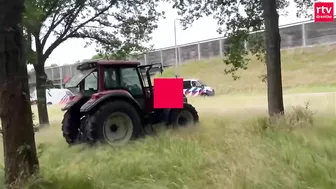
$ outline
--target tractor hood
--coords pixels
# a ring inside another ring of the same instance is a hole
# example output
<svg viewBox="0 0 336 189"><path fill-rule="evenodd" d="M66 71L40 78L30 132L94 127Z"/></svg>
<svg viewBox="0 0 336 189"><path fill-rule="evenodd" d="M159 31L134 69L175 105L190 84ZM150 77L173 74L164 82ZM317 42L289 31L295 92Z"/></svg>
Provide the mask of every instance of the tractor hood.
<svg viewBox="0 0 336 189"><path fill-rule="evenodd" d="M90 69L89 69L81 71L77 74L72 77L65 85L65 88L71 88L76 87L90 74L96 69L94 68Z"/></svg>

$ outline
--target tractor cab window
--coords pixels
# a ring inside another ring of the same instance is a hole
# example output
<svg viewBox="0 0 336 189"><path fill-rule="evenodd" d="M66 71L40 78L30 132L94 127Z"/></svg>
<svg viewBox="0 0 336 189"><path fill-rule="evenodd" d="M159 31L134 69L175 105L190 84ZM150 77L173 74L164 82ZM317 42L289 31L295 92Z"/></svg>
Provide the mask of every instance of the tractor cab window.
<svg viewBox="0 0 336 189"><path fill-rule="evenodd" d="M86 77L84 81L84 92L91 94L97 92L98 90L98 86L97 71L95 71L93 72Z"/></svg>
<svg viewBox="0 0 336 189"><path fill-rule="evenodd" d="M121 68L121 86L129 91L133 95L143 95L142 84L141 86L141 81L136 68Z"/></svg>
<svg viewBox="0 0 336 189"><path fill-rule="evenodd" d="M184 89L190 89L191 87L191 82L189 81L184 81Z"/></svg>
<svg viewBox="0 0 336 189"><path fill-rule="evenodd" d="M107 68L106 70L105 68L104 74L104 78L105 88L108 90L114 89L118 87L118 84L116 74L116 69L114 68Z"/></svg>

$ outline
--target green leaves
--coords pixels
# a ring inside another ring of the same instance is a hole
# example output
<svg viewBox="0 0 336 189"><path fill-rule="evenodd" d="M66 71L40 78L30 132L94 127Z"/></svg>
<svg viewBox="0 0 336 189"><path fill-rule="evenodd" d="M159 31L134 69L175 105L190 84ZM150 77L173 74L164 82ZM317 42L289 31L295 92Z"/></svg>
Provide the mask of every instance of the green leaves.
<svg viewBox="0 0 336 189"><path fill-rule="evenodd" d="M126 60L129 56L129 52L117 52L119 53L109 54L100 53L93 56L92 59L100 59L115 60Z"/></svg>
<svg viewBox="0 0 336 189"><path fill-rule="evenodd" d="M313 14L312 13L313 6L314 2L317 2L317 0L294 0L295 6L296 4L297 12L297 17L303 17L307 18L312 19Z"/></svg>
<svg viewBox="0 0 336 189"><path fill-rule="evenodd" d="M31 31L29 32L39 31L40 28L45 20L46 16L43 6L45 2L41 0L28 0L26 1L25 2L25 10L23 18L23 24L27 30Z"/></svg>

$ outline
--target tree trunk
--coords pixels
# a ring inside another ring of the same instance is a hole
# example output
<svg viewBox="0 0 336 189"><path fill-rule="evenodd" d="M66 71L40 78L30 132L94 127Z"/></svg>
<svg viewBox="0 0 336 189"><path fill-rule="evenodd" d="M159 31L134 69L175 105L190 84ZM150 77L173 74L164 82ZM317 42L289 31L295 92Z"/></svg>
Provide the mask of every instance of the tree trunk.
<svg viewBox="0 0 336 189"><path fill-rule="evenodd" d="M49 121L47 105L46 98L47 75L46 75L44 67L44 63L40 63L39 57L38 60L37 64L34 64L34 67L36 75L36 83L37 101L37 105L39 121L40 127L44 127L49 126Z"/></svg>
<svg viewBox="0 0 336 189"><path fill-rule="evenodd" d="M284 113L283 96L282 85L281 62L281 54L280 47L281 39L279 29L279 15L277 11L276 4L276 0L262 0L262 4L264 13L265 33L265 45L266 53L265 57L267 69L267 80L268 102L268 111L270 116L278 115Z"/></svg>
<svg viewBox="0 0 336 189"><path fill-rule="evenodd" d="M1 28L0 41L0 113L2 129L4 150L5 178L5 182L7 188L11 188L15 185L21 184L31 175L38 171L38 162L35 143L32 116L32 112L30 102L27 69L23 50L24 48L23 43L21 23L24 6L24 1L20 0L12 0L10 1L0 1L0 24Z"/></svg>

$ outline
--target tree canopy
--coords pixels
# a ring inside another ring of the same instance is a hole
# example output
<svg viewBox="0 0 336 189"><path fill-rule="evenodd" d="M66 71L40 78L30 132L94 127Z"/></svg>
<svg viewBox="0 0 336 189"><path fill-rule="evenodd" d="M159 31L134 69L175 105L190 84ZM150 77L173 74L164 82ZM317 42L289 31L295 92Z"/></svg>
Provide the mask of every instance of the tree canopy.
<svg viewBox="0 0 336 189"><path fill-rule="evenodd" d="M24 23L28 33L34 36L36 51L43 60L47 59L50 54L63 42L71 38L76 38L89 39L89 43L95 42L99 50L116 53L126 51L140 51L144 48L142 43L150 40L150 35L157 26L156 22L164 13L157 11L157 2L148 0L139 2L141 1L128 0L124 1L112 0L93 0L95 1L79 0L28 0L25 1L26 9ZM47 43L48 39L51 42L49 47ZM54 41L51 36L55 36Z"/></svg>
<svg viewBox="0 0 336 189"><path fill-rule="evenodd" d="M48 125L49 121L46 104L45 96L45 92L47 77L45 73L44 66L47 59L57 47L67 40L72 39L87 39L87 45L95 43L97 51L102 54L128 54L131 52L142 52L147 48L143 45L151 39L150 35L157 26L157 22L160 17L164 16L164 12L159 12L157 6L159 1L143 0L145 1L129 0L25 0L25 7L26 7L23 24L25 28L28 50L29 53L28 62L33 63L36 75L36 84L38 100L37 104L39 115L39 121L41 125ZM36 50L31 49L33 43ZM74 51L80 51L80 49L74 49Z"/></svg>

